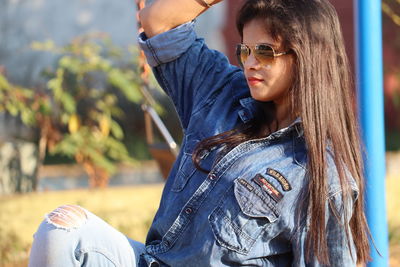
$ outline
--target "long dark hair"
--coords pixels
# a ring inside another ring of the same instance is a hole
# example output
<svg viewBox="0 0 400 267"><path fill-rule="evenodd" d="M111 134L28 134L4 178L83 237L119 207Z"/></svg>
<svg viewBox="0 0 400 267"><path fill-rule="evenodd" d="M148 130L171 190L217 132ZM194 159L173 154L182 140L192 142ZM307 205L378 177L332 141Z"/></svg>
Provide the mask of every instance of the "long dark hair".
<svg viewBox="0 0 400 267"><path fill-rule="evenodd" d="M344 214L346 222L350 215L350 229L354 239L358 263L366 263L369 259L368 228L364 212L364 187L362 151L355 105L353 105L355 98L353 83L337 13L328 0L247 0L239 11L237 18L237 28L242 38L244 25L255 19L262 22L274 40L282 40L284 47L293 51L295 55L295 77L293 85L289 92L292 112L296 111L301 118L307 150L307 172L309 179L305 209L310 222L306 244L306 259L309 260L312 253L323 264L329 265L329 257L326 238L325 221L327 186L327 143L331 146L341 185L343 199L351 198L346 169L353 176L359 188L359 195L353 206L353 214ZM203 152L222 145L225 152L244 141L260 137L260 127L268 124L270 131L274 120L274 103L265 103L266 109L271 111L268 116L258 115L255 120L230 131L202 140L193 152L193 160L197 168L201 169L201 156ZM347 237L349 237L348 228L345 226Z"/></svg>

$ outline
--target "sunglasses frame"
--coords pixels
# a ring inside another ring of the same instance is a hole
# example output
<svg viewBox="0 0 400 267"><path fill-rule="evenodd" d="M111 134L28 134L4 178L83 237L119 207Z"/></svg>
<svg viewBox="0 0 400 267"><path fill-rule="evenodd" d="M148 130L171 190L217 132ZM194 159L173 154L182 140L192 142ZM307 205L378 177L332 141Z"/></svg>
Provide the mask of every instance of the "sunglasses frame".
<svg viewBox="0 0 400 267"><path fill-rule="evenodd" d="M283 52L279 52L277 53L273 47L271 45L263 43L251 45L253 44L246 44L242 43L236 45L236 54L239 64L243 69L245 61L242 61L241 56L241 52L243 47L245 47L246 48L248 52L248 56L250 56L252 52L256 58L261 64L263 60L260 60L258 57L260 53L254 52L262 46L268 47L272 52L272 56L267 55L263 55L268 58L273 59L277 57L285 55L290 54L293 52L290 50Z"/></svg>

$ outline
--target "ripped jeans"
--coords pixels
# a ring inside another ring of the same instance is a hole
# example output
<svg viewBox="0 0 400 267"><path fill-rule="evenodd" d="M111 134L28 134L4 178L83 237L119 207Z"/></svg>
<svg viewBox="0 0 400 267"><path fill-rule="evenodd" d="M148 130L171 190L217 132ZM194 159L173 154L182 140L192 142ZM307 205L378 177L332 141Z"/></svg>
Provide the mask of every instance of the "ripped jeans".
<svg viewBox="0 0 400 267"><path fill-rule="evenodd" d="M133 266L139 266L140 255L146 250L144 244L130 239L112 227L97 216L83 208L73 205L66 205L58 208L46 216L46 218L40 225L37 231L34 235L34 241L31 250L29 263L29 267L38 267L55 266L59 267L68 266L102 266L106 267L111 266L115 267L120 266L128 267Z"/></svg>

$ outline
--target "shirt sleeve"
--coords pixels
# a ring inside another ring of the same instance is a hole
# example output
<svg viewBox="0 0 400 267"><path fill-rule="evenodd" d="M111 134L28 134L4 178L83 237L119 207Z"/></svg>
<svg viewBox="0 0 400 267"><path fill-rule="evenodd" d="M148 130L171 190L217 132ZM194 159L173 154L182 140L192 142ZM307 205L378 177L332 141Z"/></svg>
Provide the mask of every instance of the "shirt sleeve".
<svg viewBox="0 0 400 267"><path fill-rule="evenodd" d="M352 214L353 202L356 198L357 192L353 190L354 196L343 202L341 191L330 197L329 197L327 201L325 221L326 229L326 236L329 259L331 266L352 266L356 267L357 257L356 251L349 223ZM296 238L297 242L293 244L294 259L293 266L321 267L325 265L319 263L312 253L310 254L311 261L310 259L307 263L305 258L306 252L306 237L307 233L306 231L307 227L299 232ZM347 238L346 227L348 232L349 238ZM344 216L347 211L347 218Z"/></svg>
<svg viewBox="0 0 400 267"><path fill-rule="evenodd" d="M226 86L233 78L237 74L242 72L238 67L231 65L225 55L217 51L208 48L203 39L198 38L194 30L194 22L192 21L148 39L144 33L140 34L138 40L140 46L143 50L159 84L162 88L172 100L180 118L183 128L186 129L189 123L191 115L197 112L203 107L208 104L223 90L230 90L229 86Z"/></svg>

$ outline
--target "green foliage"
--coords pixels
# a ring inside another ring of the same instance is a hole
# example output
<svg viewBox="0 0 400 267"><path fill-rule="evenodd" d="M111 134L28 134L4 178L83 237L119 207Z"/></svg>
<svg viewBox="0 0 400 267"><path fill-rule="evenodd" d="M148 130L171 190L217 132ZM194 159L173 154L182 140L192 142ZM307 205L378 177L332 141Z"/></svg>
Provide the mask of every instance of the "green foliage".
<svg viewBox="0 0 400 267"><path fill-rule="evenodd" d="M127 100L138 104L143 100L139 87L139 76L136 71L135 62L122 62L123 51L112 45L109 39L102 37L94 40L84 37L75 39L70 45L59 48L48 42L41 44L36 42L33 46L38 49L61 53L57 69L51 73L47 73L51 78L48 82L48 87L52 92L59 114L59 120L64 126L68 126L69 131L51 152L62 154L73 157L79 155L78 161L88 161L110 173L115 172L114 161L131 161L128 151L122 141L124 135L121 127L116 119L121 119L124 115L118 104L118 99L116 94L121 93ZM136 58L131 53L127 58Z"/></svg>
<svg viewBox="0 0 400 267"><path fill-rule="evenodd" d="M32 49L59 54L56 68L52 70L47 70L43 73L48 80L45 92L20 87L10 84L4 76L0 76L0 111L6 111L15 116L20 116L25 124L38 127L41 132L41 137L46 140L48 151L52 154L57 154L75 158L77 162L85 165L89 164L95 168L100 168L109 175L115 172L114 161L133 162L123 142L124 133L119 121L123 120L125 115L118 100L123 98L134 104L139 104L144 100L141 91L140 77L136 62L137 54L134 49L125 51L113 45L109 38L99 35L78 37L69 44L61 47L56 46L51 40L42 43L33 42ZM155 107L160 110L160 106Z"/></svg>
<svg viewBox="0 0 400 267"><path fill-rule="evenodd" d="M396 131L388 131L388 129L385 133L385 137L386 151L400 151L400 132Z"/></svg>
<svg viewBox="0 0 400 267"><path fill-rule="evenodd" d="M398 5L400 4L400 0L393 1L389 0L382 0L381 6L382 4L382 9L383 13L387 15L396 25L400 26L400 18L399 14L395 11L397 9L396 4ZM396 2L398 3L395 3Z"/></svg>
<svg viewBox="0 0 400 267"><path fill-rule="evenodd" d="M33 90L26 88L14 85L8 82L5 76L0 73L0 112L7 112L13 116L20 116L22 120L26 125L31 126L37 125L40 115L49 116L51 113L51 105L49 97L38 92L35 93Z"/></svg>

